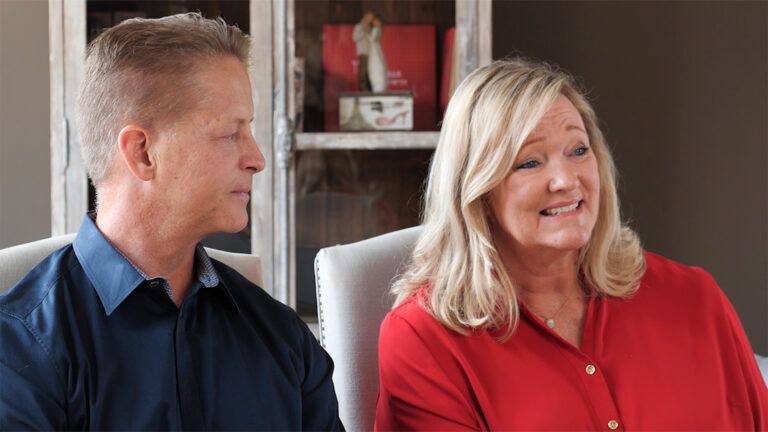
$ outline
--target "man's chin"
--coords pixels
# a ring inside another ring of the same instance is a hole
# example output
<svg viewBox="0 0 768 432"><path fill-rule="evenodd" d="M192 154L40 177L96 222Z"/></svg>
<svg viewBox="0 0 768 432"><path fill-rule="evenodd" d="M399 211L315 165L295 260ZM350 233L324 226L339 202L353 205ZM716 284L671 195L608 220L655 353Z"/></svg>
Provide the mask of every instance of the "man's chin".
<svg viewBox="0 0 768 432"><path fill-rule="evenodd" d="M247 227L249 219L247 212L243 211L242 214L219 215L216 219L212 219L211 222L215 222L210 226L214 233L223 233L232 234L240 232Z"/></svg>
<svg viewBox="0 0 768 432"><path fill-rule="evenodd" d="M243 230L247 227L248 223L247 217L244 221L230 224L221 231L223 232L232 234L237 233Z"/></svg>

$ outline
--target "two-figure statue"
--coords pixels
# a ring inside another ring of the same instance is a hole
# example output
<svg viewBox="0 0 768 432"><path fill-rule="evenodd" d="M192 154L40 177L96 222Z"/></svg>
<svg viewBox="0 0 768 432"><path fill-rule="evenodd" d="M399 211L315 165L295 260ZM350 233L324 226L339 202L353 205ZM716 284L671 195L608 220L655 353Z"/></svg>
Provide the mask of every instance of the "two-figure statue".
<svg viewBox="0 0 768 432"><path fill-rule="evenodd" d="M383 31L383 26L381 20L372 11L367 11L364 15L359 23L355 25L353 32L353 39L356 45L356 49L359 61L358 72L358 90L362 91L383 92L387 92L387 63L380 42Z"/></svg>

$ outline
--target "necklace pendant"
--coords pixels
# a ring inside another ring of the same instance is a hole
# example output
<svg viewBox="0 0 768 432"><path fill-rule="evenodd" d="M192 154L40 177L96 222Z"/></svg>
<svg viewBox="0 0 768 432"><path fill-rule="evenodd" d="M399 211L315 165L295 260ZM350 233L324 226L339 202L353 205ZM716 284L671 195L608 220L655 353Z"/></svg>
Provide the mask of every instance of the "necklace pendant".
<svg viewBox="0 0 768 432"><path fill-rule="evenodd" d="M546 319L545 323L550 329L554 329L555 327L555 323L554 319L549 318L551 319Z"/></svg>

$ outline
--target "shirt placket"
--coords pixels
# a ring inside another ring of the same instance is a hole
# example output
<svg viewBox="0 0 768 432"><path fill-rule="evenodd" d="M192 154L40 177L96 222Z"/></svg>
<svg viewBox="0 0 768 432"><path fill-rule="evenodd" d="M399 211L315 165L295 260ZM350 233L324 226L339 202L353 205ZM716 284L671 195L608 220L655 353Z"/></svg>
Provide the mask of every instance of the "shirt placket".
<svg viewBox="0 0 768 432"><path fill-rule="evenodd" d="M584 390L593 410L593 415L599 430L610 431L625 430L623 423L606 379L596 360L572 347L563 347L567 352L565 356L582 384Z"/></svg>
<svg viewBox="0 0 768 432"><path fill-rule="evenodd" d="M621 431L625 429L606 378L597 361L565 340L533 316L527 308L521 308L534 325L556 340L557 346L568 362L581 383L585 394L585 398L590 404L592 408L592 414L597 430L612 431ZM593 320L600 319L599 314L596 310L599 306L597 300L591 299L585 319L584 333L582 341L589 339L590 346L594 341L595 335L589 333L595 329Z"/></svg>
<svg viewBox="0 0 768 432"><path fill-rule="evenodd" d="M199 386L195 379L194 365L189 342L187 327L189 311L189 296L179 309L176 324L174 341L175 345L175 356L178 393L183 429L201 430L206 428L202 404L199 395Z"/></svg>

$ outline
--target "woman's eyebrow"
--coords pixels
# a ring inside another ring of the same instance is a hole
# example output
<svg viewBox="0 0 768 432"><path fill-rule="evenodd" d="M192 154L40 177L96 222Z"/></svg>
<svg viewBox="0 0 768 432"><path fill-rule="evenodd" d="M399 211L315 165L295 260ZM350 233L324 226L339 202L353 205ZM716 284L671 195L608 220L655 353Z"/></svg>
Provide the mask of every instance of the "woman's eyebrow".
<svg viewBox="0 0 768 432"><path fill-rule="evenodd" d="M566 126L566 131L577 130L582 132L586 134L586 131L581 127L577 125L573 124Z"/></svg>

